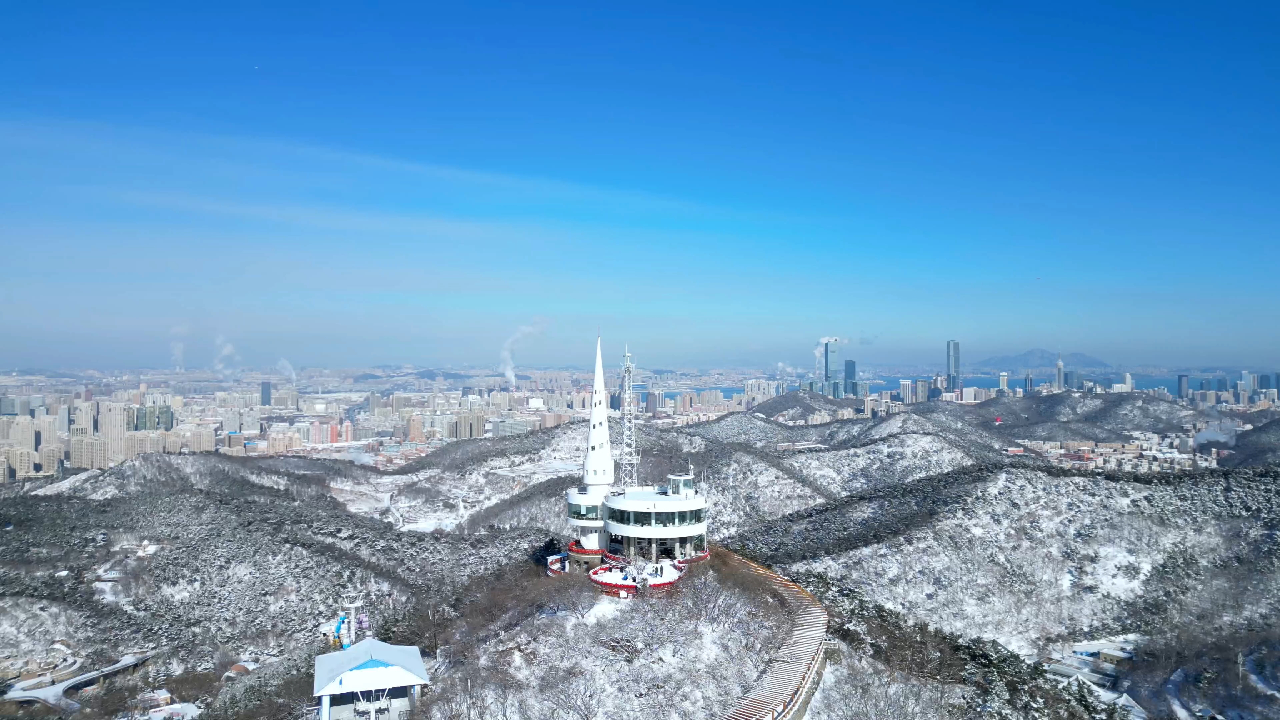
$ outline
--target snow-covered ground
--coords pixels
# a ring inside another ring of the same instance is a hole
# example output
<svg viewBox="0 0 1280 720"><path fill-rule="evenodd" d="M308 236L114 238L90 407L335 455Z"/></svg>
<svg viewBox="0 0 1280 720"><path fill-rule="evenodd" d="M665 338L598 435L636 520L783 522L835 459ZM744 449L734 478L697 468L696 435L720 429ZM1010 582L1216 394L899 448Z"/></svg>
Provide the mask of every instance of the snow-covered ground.
<svg viewBox="0 0 1280 720"><path fill-rule="evenodd" d="M785 464L816 485L836 496L846 495L864 490L873 486L907 482L922 477L949 471L973 463L967 455L938 436L905 433L886 436L878 442L857 448L819 452L802 452L786 459Z"/></svg>
<svg viewBox="0 0 1280 720"><path fill-rule="evenodd" d="M1003 471L983 489L933 523L889 541L790 565L789 572L818 572L858 588L875 601L961 635L990 637L1018 652L1033 652L1039 639L1070 629L1086 630L1117 616L1123 603L1134 598L1154 565L1174 546L1211 557L1221 552L1225 538L1201 526L1167 524L1135 508L1161 488L1077 478L1061 478L1023 471Z"/></svg>
<svg viewBox="0 0 1280 720"><path fill-rule="evenodd" d="M702 720L718 716L752 685L785 632L785 621L769 606L739 590L717 584L707 573L682 580L678 591L660 596L623 600L601 596L583 611L540 614L496 635L479 649L481 672L474 681L484 683L478 716L529 720L554 716L582 720L593 718L644 718L648 720ZM447 669L438 686L441 693L465 682L465 668ZM580 577L564 577L563 582L586 582Z"/></svg>

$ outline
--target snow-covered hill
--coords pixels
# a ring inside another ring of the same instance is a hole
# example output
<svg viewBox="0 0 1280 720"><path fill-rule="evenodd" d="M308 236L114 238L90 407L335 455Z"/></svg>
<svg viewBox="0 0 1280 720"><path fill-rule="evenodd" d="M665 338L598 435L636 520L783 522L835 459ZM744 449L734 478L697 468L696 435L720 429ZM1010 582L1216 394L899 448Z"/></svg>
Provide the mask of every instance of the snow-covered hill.
<svg viewBox="0 0 1280 720"><path fill-rule="evenodd" d="M1269 474L1246 477L1217 474L1163 478L1152 484L1015 469L975 468L818 507L734 538L730 544L793 573L816 573L856 590L874 602L958 634L996 638L1009 647L1029 650L1057 634L1141 630L1196 607L1195 578L1221 578L1220 568L1249 563L1250 582L1230 586L1233 624L1256 622L1280 612L1280 571L1274 559L1280 548L1275 528L1280 518L1277 478Z"/></svg>
<svg viewBox="0 0 1280 720"><path fill-rule="evenodd" d="M247 465L211 456L179 457L147 456L62 489L62 494L10 498L0 508L0 566L0 594L4 599L0 620L0 653L31 651L27 645L52 636L70 641L78 651L118 652L121 648L166 646L175 665L188 669L212 669L218 652L284 657L312 648L321 622L331 620L344 593L361 592L374 613L423 597L444 597L471 578L522 560L547 537L544 531L516 531L467 537L400 532L387 523L353 514L324 495L324 484L307 485L302 474L264 473L252 483L236 472ZM267 475L288 489L268 488Z"/></svg>
<svg viewBox="0 0 1280 720"><path fill-rule="evenodd" d="M1280 418L1265 423L1237 435L1232 454L1223 460L1223 464L1230 467L1249 467L1280 464Z"/></svg>

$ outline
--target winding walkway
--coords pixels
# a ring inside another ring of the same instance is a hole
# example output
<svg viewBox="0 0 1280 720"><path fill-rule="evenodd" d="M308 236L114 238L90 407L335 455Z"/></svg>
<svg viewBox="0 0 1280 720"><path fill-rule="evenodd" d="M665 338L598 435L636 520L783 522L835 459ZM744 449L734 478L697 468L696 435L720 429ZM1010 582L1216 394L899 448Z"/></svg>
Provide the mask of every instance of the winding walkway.
<svg viewBox="0 0 1280 720"><path fill-rule="evenodd" d="M80 704L64 696L64 692L71 687L87 683L102 677L141 663L153 656L152 652L135 655L126 655L109 667L79 675L55 684L37 688L31 688L47 679L44 676L17 683L0 699L12 702L39 702L55 709L73 713L81 708Z"/></svg>
<svg viewBox="0 0 1280 720"><path fill-rule="evenodd" d="M766 579L781 598L792 619L790 636L769 663L764 674L753 689L739 699L733 708L720 720L797 720L803 717L809 700L820 681L825 664L825 657L828 616L820 602L797 584L764 567L725 550L719 550L725 558Z"/></svg>

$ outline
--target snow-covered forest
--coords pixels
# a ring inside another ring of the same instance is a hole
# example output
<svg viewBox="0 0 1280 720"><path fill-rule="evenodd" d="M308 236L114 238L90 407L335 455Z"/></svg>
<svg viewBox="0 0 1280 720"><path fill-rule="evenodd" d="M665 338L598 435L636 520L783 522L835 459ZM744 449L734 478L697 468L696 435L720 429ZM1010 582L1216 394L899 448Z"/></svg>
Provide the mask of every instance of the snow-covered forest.
<svg viewBox="0 0 1280 720"><path fill-rule="evenodd" d="M161 682L215 718L292 717L309 696L310 662L344 595L363 596L384 639L419 646L430 659L446 647L422 712L436 718L493 717L516 719L715 718L756 681L786 632L787 618L767 591L722 564L701 566L671 594L621 601L600 596L580 578L546 578L535 562L568 540L562 492L575 482L586 427L576 423L521 436L457 442L392 475L344 463L287 458L251 460L213 455L154 456L6 496L0 508L0 664L71 652L102 663L134 648L162 651L127 690ZM1241 435L1236 467L1172 475L1081 475L1003 453L1020 438L1113 440L1127 430L1164 431L1195 419L1193 410L1141 396L1005 398L974 406L934 403L888 418L787 426L771 418L832 410L821 397L794 392L747 413L640 436L642 478L692 470L708 499L712 540L799 581L828 607L836 646L809 712L814 719L914 717L1085 718L1119 712L1049 680L1034 660L1065 643L1120 636L1136 638L1135 660L1117 679L1153 718L1204 707L1231 717L1279 717L1280 476L1269 425ZM109 687L83 713L109 715L124 697ZM227 670L245 661L257 668L242 677Z"/></svg>

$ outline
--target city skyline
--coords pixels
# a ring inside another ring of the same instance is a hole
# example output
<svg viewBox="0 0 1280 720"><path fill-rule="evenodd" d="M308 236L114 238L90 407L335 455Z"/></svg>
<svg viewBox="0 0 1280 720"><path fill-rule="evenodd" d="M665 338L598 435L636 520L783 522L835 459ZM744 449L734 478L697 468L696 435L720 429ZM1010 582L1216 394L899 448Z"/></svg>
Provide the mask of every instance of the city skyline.
<svg viewBox="0 0 1280 720"><path fill-rule="evenodd" d="M1267 68L1267 7L1242 16L1162 9L1159 32L1144 32L1125 11L1096 5L977 14L954 8L903 10L803 7L726 21L727 7L680 8L685 24L661 23L617 9L505 9L496 18L477 10L400 8L353 26L344 9L322 4L306 17L266 7L256 12L80 8L76 23L39 4L10 9L0 66L0 237L7 272L0 294L7 313L0 367L162 366L177 342L194 368L222 362L340 366L406 362L427 366L489 363L522 325L542 328L521 339L516 356L535 366L573 363L575 339L597 329L646 349L645 364L683 366L801 364L812 340L835 331L868 363L934 362L940 341L960 337L970 358L1063 346L1125 364L1266 366L1280 361L1280 337L1258 330L1280 322L1275 250L1278 144L1266 128L1280 125Z"/></svg>

